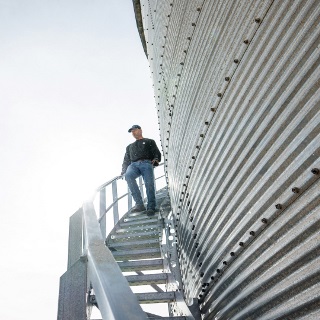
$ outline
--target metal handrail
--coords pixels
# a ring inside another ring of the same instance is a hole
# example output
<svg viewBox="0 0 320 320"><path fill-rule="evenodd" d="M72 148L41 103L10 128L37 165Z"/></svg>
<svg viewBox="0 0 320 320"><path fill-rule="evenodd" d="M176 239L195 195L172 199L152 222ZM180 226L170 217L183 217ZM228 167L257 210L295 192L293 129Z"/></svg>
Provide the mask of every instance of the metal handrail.
<svg viewBox="0 0 320 320"><path fill-rule="evenodd" d="M111 208L123 198L126 196L130 195L130 192L128 192L119 197L108 207L106 209L105 213L100 216L98 220L100 222L105 216ZM112 182L121 178L123 177L121 176L112 180L110 180L110 183L103 184L101 187L101 189L107 186L112 183ZM161 178L165 177L165 175L163 175L156 178L155 179L155 180L159 180ZM142 183L142 187L143 186L146 184ZM98 192L99 190L100 186L97 190ZM130 209L129 207L128 210Z"/></svg>
<svg viewBox="0 0 320 320"><path fill-rule="evenodd" d="M123 275L118 265L109 249L105 245L99 227L92 202L88 202L83 204L84 235L85 243L84 248L88 261L88 278L94 289L96 299L103 319L117 320L124 319L129 319L136 320L147 319L146 315L140 306L135 296L133 295L126 279ZM116 297L121 297L121 307L118 302Z"/></svg>
<svg viewBox="0 0 320 320"><path fill-rule="evenodd" d="M119 320L124 319L139 320L148 319L132 292L125 277L123 275L110 250L105 245L106 227L101 224L106 223L106 214L112 208L114 208L114 223L116 223L116 218L119 219L117 209L118 201L127 196L131 200L131 194L129 191L121 196L117 197L117 181L123 177L118 176L101 185L96 191L91 200L83 204L83 253L87 258L88 281L91 282L100 311L103 319ZM100 216L97 220L94 207L93 202L98 193L100 193ZM112 195L113 201L106 209L106 188L112 184ZM141 177L139 183L141 193L143 185ZM154 180L157 180L164 177L166 175L161 175ZM113 297L121 297L121 301ZM130 201L128 201L128 211L130 205Z"/></svg>
<svg viewBox="0 0 320 320"><path fill-rule="evenodd" d="M113 226L119 221L119 215L118 204L120 200L127 196L128 198L128 202L127 211L131 210L132 204L132 200L131 193L128 188L128 192L118 197L117 190L117 183L120 179L122 180L124 176L117 176L112 179L101 185L97 188L93 196L91 201L93 202L96 197L98 193L100 193L99 216L98 220L100 224L100 228L103 236L106 237L106 222L107 224L106 217L107 213L113 208ZM113 201L107 208L106 201L106 188L111 185L112 187L112 197ZM139 177L139 188L143 199L144 197L143 188L144 184L141 177ZM159 179L164 177L166 175L162 175L154 179L156 181ZM164 165L161 163L156 169Z"/></svg>

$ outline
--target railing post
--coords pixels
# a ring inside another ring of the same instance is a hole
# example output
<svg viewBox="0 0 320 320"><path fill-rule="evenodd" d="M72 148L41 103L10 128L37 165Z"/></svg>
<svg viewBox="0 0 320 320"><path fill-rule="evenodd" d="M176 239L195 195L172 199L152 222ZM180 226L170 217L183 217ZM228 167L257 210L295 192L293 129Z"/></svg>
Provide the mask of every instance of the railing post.
<svg viewBox="0 0 320 320"><path fill-rule="evenodd" d="M68 254L68 270L72 265L79 260L83 253L83 237L82 233L83 225L83 211L81 207L79 210L70 217L69 228Z"/></svg>
<svg viewBox="0 0 320 320"><path fill-rule="evenodd" d="M128 192L128 212L132 207L132 197L131 192L129 188L130 187L127 188Z"/></svg>
<svg viewBox="0 0 320 320"><path fill-rule="evenodd" d="M142 198L144 201L144 196L143 183L142 176L140 176L139 179L139 187Z"/></svg>
<svg viewBox="0 0 320 320"><path fill-rule="evenodd" d="M100 228L102 235L103 238L106 238L106 214L105 216L106 210L106 189L104 188L100 190L100 210L99 215L100 213L100 218L103 217L100 221Z"/></svg>
<svg viewBox="0 0 320 320"><path fill-rule="evenodd" d="M118 201L117 184L117 180L114 180L112 183L112 188L113 202L115 202L114 206L113 204L113 209L114 225L116 225L116 224L119 220L118 203L117 199Z"/></svg>

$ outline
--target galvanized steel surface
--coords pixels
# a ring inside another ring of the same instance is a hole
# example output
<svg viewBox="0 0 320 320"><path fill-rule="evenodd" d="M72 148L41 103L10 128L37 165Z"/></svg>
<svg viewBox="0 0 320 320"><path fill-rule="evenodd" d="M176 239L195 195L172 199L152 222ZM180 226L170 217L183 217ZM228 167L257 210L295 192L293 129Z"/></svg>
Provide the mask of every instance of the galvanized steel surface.
<svg viewBox="0 0 320 320"><path fill-rule="evenodd" d="M178 236L179 255L186 298L199 298L204 319L284 319L299 318L320 319L320 265L319 261L320 241L320 189L319 185L320 97L320 4L318 0L287 0L283 1L261 0L233 1L141 0L141 8L149 62L153 79L166 172Z"/></svg>

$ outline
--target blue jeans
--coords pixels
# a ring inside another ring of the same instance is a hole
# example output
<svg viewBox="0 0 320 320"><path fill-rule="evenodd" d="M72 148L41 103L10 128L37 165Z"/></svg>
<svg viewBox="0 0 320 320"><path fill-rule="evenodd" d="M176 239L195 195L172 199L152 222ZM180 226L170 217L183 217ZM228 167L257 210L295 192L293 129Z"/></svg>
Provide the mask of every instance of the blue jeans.
<svg viewBox="0 0 320 320"><path fill-rule="evenodd" d="M145 184L146 191L148 202L147 209L155 210L156 204L155 196L154 177L154 172L152 162L149 160L140 161L132 162L128 167L125 174L125 178L133 198L137 205L143 205L143 201L136 179L140 176L142 176Z"/></svg>

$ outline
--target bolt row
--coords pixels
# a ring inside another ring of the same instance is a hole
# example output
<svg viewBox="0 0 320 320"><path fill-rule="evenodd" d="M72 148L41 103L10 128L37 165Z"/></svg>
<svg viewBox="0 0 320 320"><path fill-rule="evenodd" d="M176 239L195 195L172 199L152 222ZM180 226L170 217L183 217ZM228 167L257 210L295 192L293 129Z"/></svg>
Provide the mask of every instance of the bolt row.
<svg viewBox="0 0 320 320"><path fill-rule="evenodd" d="M206 282L203 282L201 292L199 293L198 298L200 303L204 301L204 297L208 292L217 282L219 278L227 268L226 265L230 266L230 261L225 260L221 263L223 264L222 268L216 268L216 274L211 276L209 282L213 282L210 284ZM248 242L241 241L237 244L242 248L249 245L258 234L256 231L252 230L249 233L250 237ZM267 227L269 220L265 218L261 218L261 222L266 226L259 229L259 234L261 234L263 230ZM302 188L294 187L290 190L294 193L298 193L300 194L304 191ZM284 211L285 207L283 204L275 204L275 209ZM315 175L320 175L320 170L317 168L312 168L311 173ZM236 253L234 251L230 252L230 257L236 257ZM202 270L199 274L202 279L206 275ZM197 252L197 258L201 257L201 252ZM200 262L198 267L202 267L202 262ZM280 215L278 214L275 216L277 217Z"/></svg>

